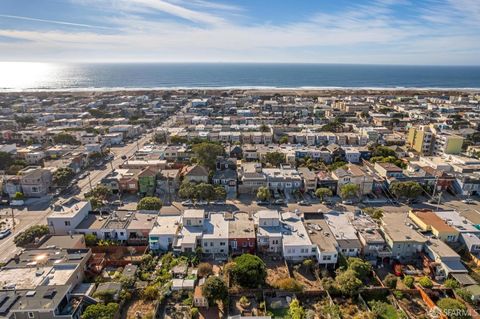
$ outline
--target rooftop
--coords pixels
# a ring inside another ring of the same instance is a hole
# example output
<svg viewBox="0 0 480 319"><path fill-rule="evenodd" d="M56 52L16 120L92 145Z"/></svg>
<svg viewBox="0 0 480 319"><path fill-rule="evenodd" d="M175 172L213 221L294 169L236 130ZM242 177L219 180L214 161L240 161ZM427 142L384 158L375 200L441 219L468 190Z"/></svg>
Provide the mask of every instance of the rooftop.
<svg viewBox="0 0 480 319"><path fill-rule="evenodd" d="M233 214L231 219L228 219L228 229L229 233L228 238L254 238L255 234L254 221L250 214L246 212L238 212Z"/></svg>
<svg viewBox="0 0 480 319"><path fill-rule="evenodd" d="M424 237L414 229L412 225L413 223L405 214L395 213L384 213L382 219L382 228L385 234L389 236L393 241L401 241L399 242L414 241L420 243L426 243L426 238Z"/></svg>
<svg viewBox="0 0 480 319"><path fill-rule="evenodd" d="M317 214L305 214L305 224L310 238L313 244L316 244L320 251L325 252L332 252L336 251L337 243L325 220L321 214Z"/></svg>

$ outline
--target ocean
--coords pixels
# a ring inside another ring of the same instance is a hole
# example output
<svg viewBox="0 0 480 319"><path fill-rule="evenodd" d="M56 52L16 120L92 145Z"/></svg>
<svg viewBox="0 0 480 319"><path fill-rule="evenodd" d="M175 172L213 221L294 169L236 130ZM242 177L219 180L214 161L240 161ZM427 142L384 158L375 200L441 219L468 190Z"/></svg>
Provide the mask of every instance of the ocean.
<svg viewBox="0 0 480 319"><path fill-rule="evenodd" d="M323 64L278 64L244 63L147 63L75 64L0 62L0 91L87 90L148 89L177 88L302 88L306 89L323 88L347 88L360 89L364 88L417 89L480 89L480 66L414 66Z"/></svg>

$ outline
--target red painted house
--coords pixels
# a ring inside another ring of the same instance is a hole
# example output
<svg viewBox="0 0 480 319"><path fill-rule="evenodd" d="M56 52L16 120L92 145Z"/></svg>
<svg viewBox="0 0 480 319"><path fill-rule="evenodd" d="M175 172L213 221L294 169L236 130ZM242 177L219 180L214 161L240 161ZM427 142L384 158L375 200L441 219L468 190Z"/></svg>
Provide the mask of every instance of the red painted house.
<svg viewBox="0 0 480 319"><path fill-rule="evenodd" d="M256 235L253 216L246 212L238 212L229 215L227 219L229 223L229 250L232 255L236 255L244 253L255 253L256 247Z"/></svg>

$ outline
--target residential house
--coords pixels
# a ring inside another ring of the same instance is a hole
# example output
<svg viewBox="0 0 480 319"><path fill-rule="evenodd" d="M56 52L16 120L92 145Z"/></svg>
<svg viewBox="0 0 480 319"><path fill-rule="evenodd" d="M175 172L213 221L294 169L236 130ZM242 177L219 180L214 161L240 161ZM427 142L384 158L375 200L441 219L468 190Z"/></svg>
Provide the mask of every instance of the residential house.
<svg viewBox="0 0 480 319"><path fill-rule="evenodd" d="M350 222L348 214L341 212L331 211L324 214L325 220L338 245L339 252L348 257L358 256L362 248L361 243L357 236L357 231Z"/></svg>
<svg viewBox="0 0 480 319"><path fill-rule="evenodd" d="M259 163L247 162L242 164L238 169L238 192L241 194L249 193L250 194L255 194L260 186L267 187L267 179L262 169L262 165Z"/></svg>
<svg viewBox="0 0 480 319"><path fill-rule="evenodd" d="M39 197L47 195L52 182L52 175L51 170L47 169L37 166L27 166L18 172L17 175L20 176L20 182L23 194L27 197Z"/></svg>
<svg viewBox="0 0 480 319"><path fill-rule="evenodd" d="M254 218L250 213L244 212L240 212L229 213L225 213L225 217L228 222L228 230L229 250L232 255L236 255L246 253L254 254L256 250L256 238Z"/></svg>
<svg viewBox="0 0 480 319"><path fill-rule="evenodd" d="M302 179L303 185L303 190L308 192L309 191L315 191L317 188L317 175L312 171L306 167L301 167L297 169Z"/></svg>
<svg viewBox="0 0 480 319"><path fill-rule="evenodd" d="M373 176L369 173L363 168L357 165L353 164L349 164L344 168L340 168L332 172L332 178L337 180L339 190L343 186L347 184L351 184L358 185L360 194L361 195L371 194L373 188L374 180Z"/></svg>
<svg viewBox="0 0 480 319"><path fill-rule="evenodd" d="M304 224L307 229L309 238L316 247L316 259L319 265L326 267L335 267L338 259L338 249L337 251L338 244L328 225L322 214L314 213L309 213L304 215Z"/></svg>
<svg viewBox="0 0 480 319"><path fill-rule="evenodd" d="M172 250L173 244L177 235L179 231L180 226L181 216L178 215L166 216L161 215L156 218L156 222L153 227L149 233L149 248L153 251L161 251L163 252Z"/></svg>
<svg viewBox="0 0 480 319"><path fill-rule="evenodd" d="M156 189L156 178L159 170L153 167L147 167L141 171L137 176L138 180L138 190L141 195L146 196L151 196L155 193Z"/></svg>
<svg viewBox="0 0 480 319"><path fill-rule="evenodd" d="M200 183L208 183L208 179L209 175L207 168L204 167L197 164L194 165L182 167L184 168L181 171L181 176L183 176L184 181Z"/></svg>
<svg viewBox="0 0 480 319"><path fill-rule="evenodd" d="M47 223L49 227L51 234L60 235L64 235L71 234L75 229L87 216L92 209L90 201L86 201L73 197L54 205L51 214L47 218Z"/></svg>
<svg viewBox="0 0 480 319"><path fill-rule="evenodd" d="M174 251L185 252L183 253L195 252L195 249L200 246L201 248L201 240L203 233L203 225L205 217L205 213L204 210L198 209L188 209L184 211L181 222L181 228L178 235L175 239L173 247Z"/></svg>
<svg viewBox="0 0 480 319"><path fill-rule="evenodd" d="M203 231L201 239L202 246L202 250L204 254L212 255L214 259L226 259L228 255L229 249L229 221L226 220L223 213L212 212L208 214L208 218L205 218L203 225Z"/></svg>
<svg viewBox="0 0 480 319"><path fill-rule="evenodd" d="M271 253L278 253L282 251L282 227L280 221L280 216L278 211L274 210L264 210L256 212L255 218L256 216L257 234L257 248L260 252Z"/></svg>
<svg viewBox="0 0 480 319"><path fill-rule="evenodd" d="M284 212L281 214L282 228L282 250L283 256L286 260L295 261L300 261L305 259L317 257L317 247L313 244L303 223L302 218L295 213L289 212Z"/></svg>
<svg viewBox="0 0 480 319"><path fill-rule="evenodd" d="M443 241L448 242L456 242L459 236L459 232L436 214L430 210L410 210L408 214L409 218L419 227L422 232L429 233Z"/></svg>
<svg viewBox="0 0 480 319"><path fill-rule="evenodd" d="M281 190L287 192L291 192L296 190L300 190L302 183L302 178L299 173L296 169L289 165L284 164L277 168L264 168L263 172L266 176L267 181L267 185L270 190L276 191Z"/></svg>
<svg viewBox="0 0 480 319"><path fill-rule="evenodd" d="M380 227L386 241L392 252L392 258L403 261L404 260L409 260L414 257L418 256L427 240L427 239L416 231L413 227L413 222L407 219L404 214L392 213L384 213Z"/></svg>

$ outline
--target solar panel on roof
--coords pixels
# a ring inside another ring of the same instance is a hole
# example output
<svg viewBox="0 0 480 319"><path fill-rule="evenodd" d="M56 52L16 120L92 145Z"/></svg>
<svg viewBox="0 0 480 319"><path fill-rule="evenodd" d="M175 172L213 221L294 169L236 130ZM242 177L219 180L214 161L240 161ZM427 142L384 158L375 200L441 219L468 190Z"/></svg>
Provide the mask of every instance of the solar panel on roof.
<svg viewBox="0 0 480 319"><path fill-rule="evenodd" d="M8 297L7 293L3 292L1 292L0 295L0 306Z"/></svg>
<svg viewBox="0 0 480 319"><path fill-rule="evenodd" d="M7 300L5 302L0 308L0 315L4 315L7 314L12 305L21 297L19 295L15 295L13 296L9 296Z"/></svg>

